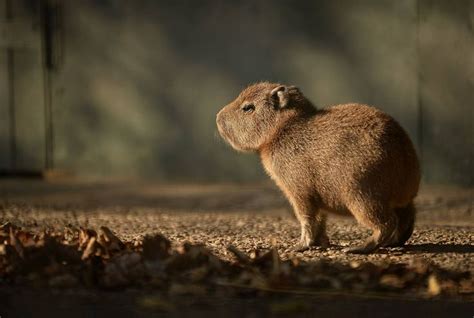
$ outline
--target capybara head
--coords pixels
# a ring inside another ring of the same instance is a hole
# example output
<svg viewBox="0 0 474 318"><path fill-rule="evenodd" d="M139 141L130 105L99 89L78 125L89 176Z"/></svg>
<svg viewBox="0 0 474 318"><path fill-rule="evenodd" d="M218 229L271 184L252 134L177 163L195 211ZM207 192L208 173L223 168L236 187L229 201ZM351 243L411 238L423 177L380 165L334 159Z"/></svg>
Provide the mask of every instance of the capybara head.
<svg viewBox="0 0 474 318"><path fill-rule="evenodd" d="M235 149L241 151L256 151L272 141L285 124L293 119L313 113L317 110L314 107L295 86L287 86L275 83L262 82L250 86L243 90L235 100L223 108L217 115L216 121L219 132L224 139Z"/></svg>

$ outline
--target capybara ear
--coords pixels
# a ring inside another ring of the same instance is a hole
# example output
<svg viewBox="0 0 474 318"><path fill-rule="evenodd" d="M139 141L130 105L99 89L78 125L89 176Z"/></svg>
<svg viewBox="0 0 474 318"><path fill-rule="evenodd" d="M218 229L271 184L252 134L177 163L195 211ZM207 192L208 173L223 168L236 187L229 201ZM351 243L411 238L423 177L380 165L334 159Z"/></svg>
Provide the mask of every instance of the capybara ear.
<svg viewBox="0 0 474 318"><path fill-rule="evenodd" d="M287 107L290 101L290 99L289 90L287 86L281 85L275 88L271 91L270 96L272 100L274 103L275 108L283 108Z"/></svg>
<svg viewBox="0 0 474 318"><path fill-rule="evenodd" d="M291 86L279 85L271 91L270 95L272 100L274 103L275 108L284 108L289 106L292 96L293 95L300 93L298 88L295 86Z"/></svg>

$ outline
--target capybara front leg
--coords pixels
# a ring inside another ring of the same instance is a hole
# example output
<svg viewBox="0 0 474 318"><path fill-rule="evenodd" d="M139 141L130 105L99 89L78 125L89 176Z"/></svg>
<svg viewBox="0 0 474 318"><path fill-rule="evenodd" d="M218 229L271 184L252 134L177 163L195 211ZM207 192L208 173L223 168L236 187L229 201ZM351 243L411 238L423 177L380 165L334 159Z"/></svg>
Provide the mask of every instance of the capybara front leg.
<svg viewBox="0 0 474 318"><path fill-rule="evenodd" d="M303 201L291 200L295 214L300 224L301 232L300 240L294 249L296 251L303 251L308 249L312 246L320 246L327 247L329 244L329 240L326 233L326 216L318 211L316 207L307 200Z"/></svg>

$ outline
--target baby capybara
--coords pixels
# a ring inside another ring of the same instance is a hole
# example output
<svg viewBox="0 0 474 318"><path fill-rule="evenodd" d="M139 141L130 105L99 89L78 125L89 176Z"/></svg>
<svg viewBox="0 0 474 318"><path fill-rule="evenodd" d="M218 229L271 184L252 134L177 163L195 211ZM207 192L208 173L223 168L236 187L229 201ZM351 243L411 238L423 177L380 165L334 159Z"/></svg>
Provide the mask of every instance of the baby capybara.
<svg viewBox="0 0 474 318"><path fill-rule="evenodd" d="M359 223L370 228L374 232L366 243L346 250L355 253L370 253L382 246L401 246L409 239L413 231L415 212L413 201L418 191L420 179L419 163L413 145L405 131L392 117L375 108L358 104L347 104L318 109L295 87L273 83L261 82L250 86L241 92L239 96L217 114L217 126L222 137L234 148L241 151L254 151L259 153L266 171L286 195L301 226L301 238L296 250L304 250L311 246L328 246L329 242L325 229L326 212L353 215Z"/></svg>

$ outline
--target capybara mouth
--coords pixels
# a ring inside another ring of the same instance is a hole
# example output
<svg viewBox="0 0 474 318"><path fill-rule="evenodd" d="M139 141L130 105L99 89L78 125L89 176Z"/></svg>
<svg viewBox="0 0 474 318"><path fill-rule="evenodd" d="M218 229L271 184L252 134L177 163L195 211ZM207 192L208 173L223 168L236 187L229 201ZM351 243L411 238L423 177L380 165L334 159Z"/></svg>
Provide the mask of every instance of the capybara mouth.
<svg viewBox="0 0 474 318"><path fill-rule="evenodd" d="M221 121L217 121L217 125L218 131L220 135L223 139L224 139L228 138L226 136L225 130L224 132L223 124L221 124Z"/></svg>
<svg viewBox="0 0 474 318"><path fill-rule="evenodd" d="M225 142L232 146L233 148L238 149L238 148L235 143L231 136L231 134L230 133L223 129L219 129L221 136Z"/></svg>
<svg viewBox="0 0 474 318"><path fill-rule="evenodd" d="M223 120L218 120L217 123L217 127L220 135L226 142L231 143L231 139L229 133L227 132L227 128L225 122L221 121Z"/></svg>
<svg viewBox="0 0 474 318"><path fill-rule="evenodd" d="M217 126L219 133L224 141L227 143L232 147L237 150L241 150L241 149L236 142L232 136L232 133L229 131L230 129L226 123L221 120L217 120Z"/></svg>

